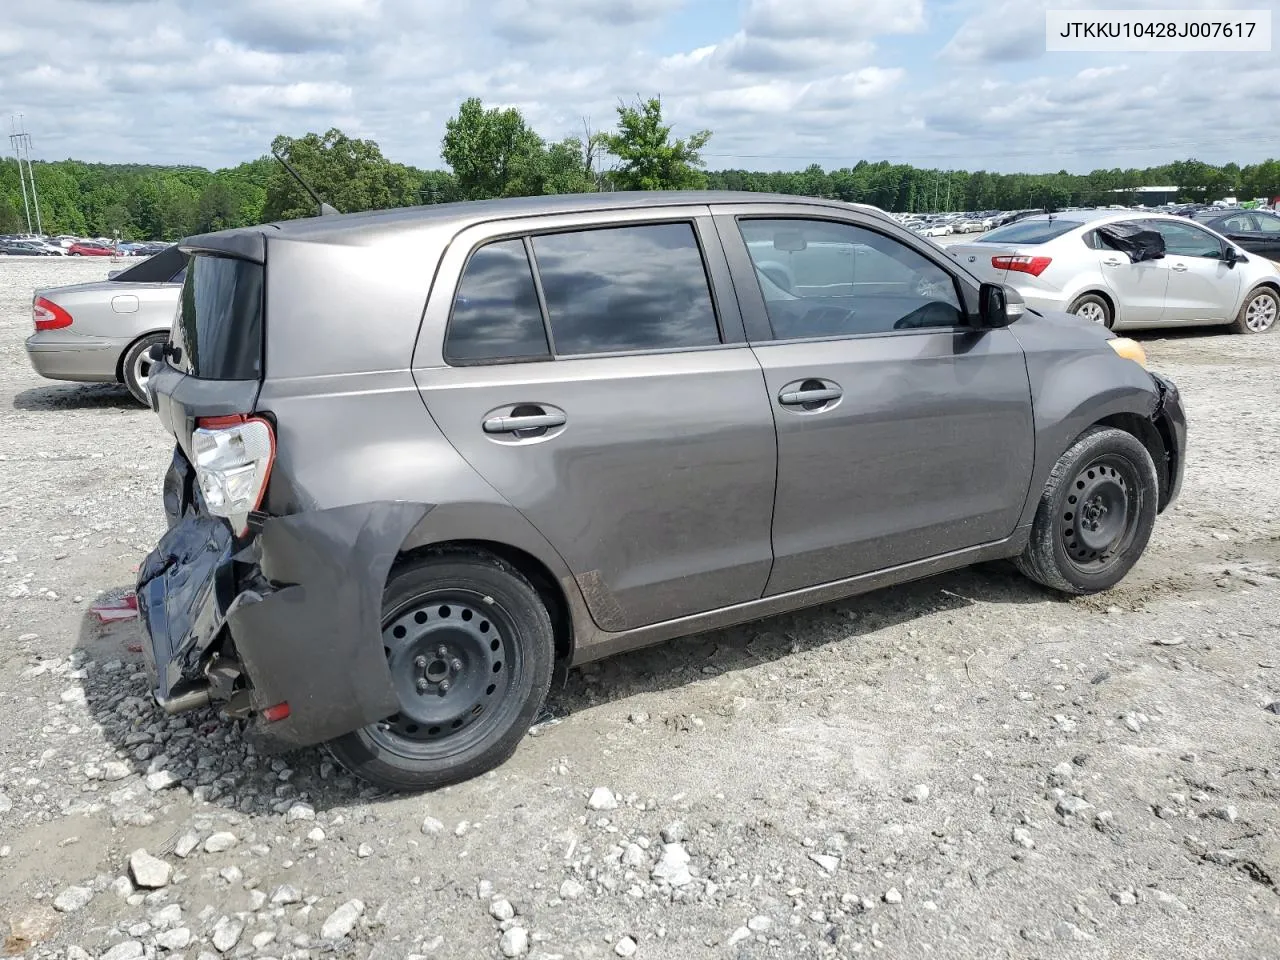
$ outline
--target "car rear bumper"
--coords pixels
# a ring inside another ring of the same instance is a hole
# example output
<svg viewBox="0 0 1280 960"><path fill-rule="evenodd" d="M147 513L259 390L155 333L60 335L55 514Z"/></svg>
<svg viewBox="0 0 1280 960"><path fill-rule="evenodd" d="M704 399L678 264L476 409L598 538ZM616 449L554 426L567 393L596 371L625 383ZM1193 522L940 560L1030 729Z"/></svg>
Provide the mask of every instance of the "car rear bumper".
<svg viewBox="0 0 1280 960"><path fill-rule="evenodd" d="M1160 434L1165 448L1166 462L1166 484L1159 502L1159 510L1162 511L1175 501L1180 493L1185 469L1187 434L1186 416L1180 393L1175 383L1166 377L1153 373L1152 377L1161 396L1152 418Z"/></svg>
<svg viewBox="0 0 1280 960"><path fill-rule="evenodd" d="M58 380L97 382L116 382L119 360L127 343L104 338L51 336L51 332L37 332L26 340L25 347L33 369L42 377Z"/></svg>
<svg viewBox="0 0 1280 960"><path fill-rule="evenodd" d="M388 573L403 540L429 509L423 504L383 501L260 519L246 538L235 540L227 523L204 512L195 491L193 470L178 449L165 481L165 506L171 528L139 569L137 591L140 616L151 643L143 645L155 676L154 696L170 713L209 702L227 701L227 711L250 720L255 738L268 750L288 749L330 740L393 714L397 705L381 642L382 595ZM261 711L287 702L288 717L267 723Z"/></svg>

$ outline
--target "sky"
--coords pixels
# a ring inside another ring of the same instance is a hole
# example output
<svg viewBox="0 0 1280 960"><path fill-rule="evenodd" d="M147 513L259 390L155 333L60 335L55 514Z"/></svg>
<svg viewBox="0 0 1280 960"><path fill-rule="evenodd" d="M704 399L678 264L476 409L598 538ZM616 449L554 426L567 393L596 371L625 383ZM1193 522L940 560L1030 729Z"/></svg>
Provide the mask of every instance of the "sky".
<svg viewBox="0 0 1280 960"><path fill-rule="evenodd" d="M677 136L706 128L714 133L703 156L709 168L800 169L814 162L830 169L869 159L957 169L1033 172L1155 165L1179 159L1246 163L1280 155L1280 47L1269 53L1045 53L1045 8L1270 9L1280 30L1280 0L1154 0L699 0L8 0L0 13L0 121L21 113L37 159L228 166L266 154L273 136L339 128L349 135L375 140L391 160L437 168L444 124L465 97L478 96L489 106L514 106L548 140L614 125L617 103L660 94Z"/></svg>

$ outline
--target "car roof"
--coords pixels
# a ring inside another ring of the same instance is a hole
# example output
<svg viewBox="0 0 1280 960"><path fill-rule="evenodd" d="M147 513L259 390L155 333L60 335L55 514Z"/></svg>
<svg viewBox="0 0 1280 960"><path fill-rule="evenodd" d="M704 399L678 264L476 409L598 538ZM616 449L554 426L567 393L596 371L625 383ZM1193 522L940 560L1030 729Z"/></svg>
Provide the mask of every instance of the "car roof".
<svg viewBox="0 0 1280 960"><path fill-rule="evenodd" d="M550 195L448 203L323 216L283 221L191 237L181 242L184 250L225 250L260 260L265 236L275 236L300 241L337 244L359 242L373 234L386 236L435 227L448 227L456 231L484 222L571 213L717 204L785 204L829 207L845 211L852 209L887 222L894 222L883 210L872 206L798 195L706 190L702 191L620 191L583 194Z"/></svg>

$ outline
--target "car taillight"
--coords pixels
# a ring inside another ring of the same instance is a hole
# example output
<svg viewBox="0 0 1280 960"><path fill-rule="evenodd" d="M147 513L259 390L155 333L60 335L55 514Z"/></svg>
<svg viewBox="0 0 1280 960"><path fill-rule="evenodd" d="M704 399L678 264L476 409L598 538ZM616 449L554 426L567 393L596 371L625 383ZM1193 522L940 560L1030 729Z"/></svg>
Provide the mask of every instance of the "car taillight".
<svg viewBox="0 0 1280 960"><path fill-rule="evenodd" d="M64 308L43 297L37 297L33 303L33 317L36 331L59 329L72 325L74 319Z"/></svg>
<svg viewBox="0 0 1280 960"><path fill-rule="evenodd" d="M1012 256L994 256L992 260L992 266L996 269L1027 273L1038 278L1052 262L1050 257Z"/></svg>
<svg viewBox="0 0 1280 960"><path fill-rule="evenodd" d="M247 531L249 514L261 505L275 456L275 437L270 422L258 417L230 416L198 419L192 438L195 471L205 503L211 514L227 518L236 534L241 536Z"/></svg>

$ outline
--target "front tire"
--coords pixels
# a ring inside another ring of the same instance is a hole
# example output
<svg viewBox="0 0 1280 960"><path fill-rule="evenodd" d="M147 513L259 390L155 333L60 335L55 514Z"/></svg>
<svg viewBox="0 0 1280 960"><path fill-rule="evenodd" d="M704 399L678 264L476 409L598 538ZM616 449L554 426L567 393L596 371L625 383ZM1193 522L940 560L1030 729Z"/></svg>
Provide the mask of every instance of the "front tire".
<svg viewBox="0 0 1280 960"><path fill-rule="evenodd" d="M1096 294L1085 294L1075 300L1069 308L1069 313L1102 325L1109 329L1114 325L1114 315L1111 305L1102 297Z"/></svg>
<svg viewBox="0 0 1280 960"><path fill-rule="evenodd" d="M547 608L528 580L511 565L493 555L479 551L433 553L393 568L383 602L383 645L401 710L384 720L329 742L329 751L347 770L379 787L400 792L433 789L476 777L508 760L537 715L549 690L554 663L554 634Z"/></svg>
<svg viewBox="0 0 1280 960"><path fill-rule="evenodd" d="M1243 334L1253 334L1269 332L1275 328L1277 320L1280 315L1280 296L1272 288L1262 287L1253 291L1245 300L1235 320L1230 326L1232 332Z"/></svg>
<svg viewBox="0 0 1280 960"><path fill-rule="evenodd" d="M1154 462L1144 445L1132 435L1118 429L1095 427L1082 434L1057 462L1043 492L1033 524L1029 544L1014 563L1025 576L1045 586L1073 596L1095 593L1112 588L1129 572L1147 547L1158 509L1159 482Z"/></svg>

